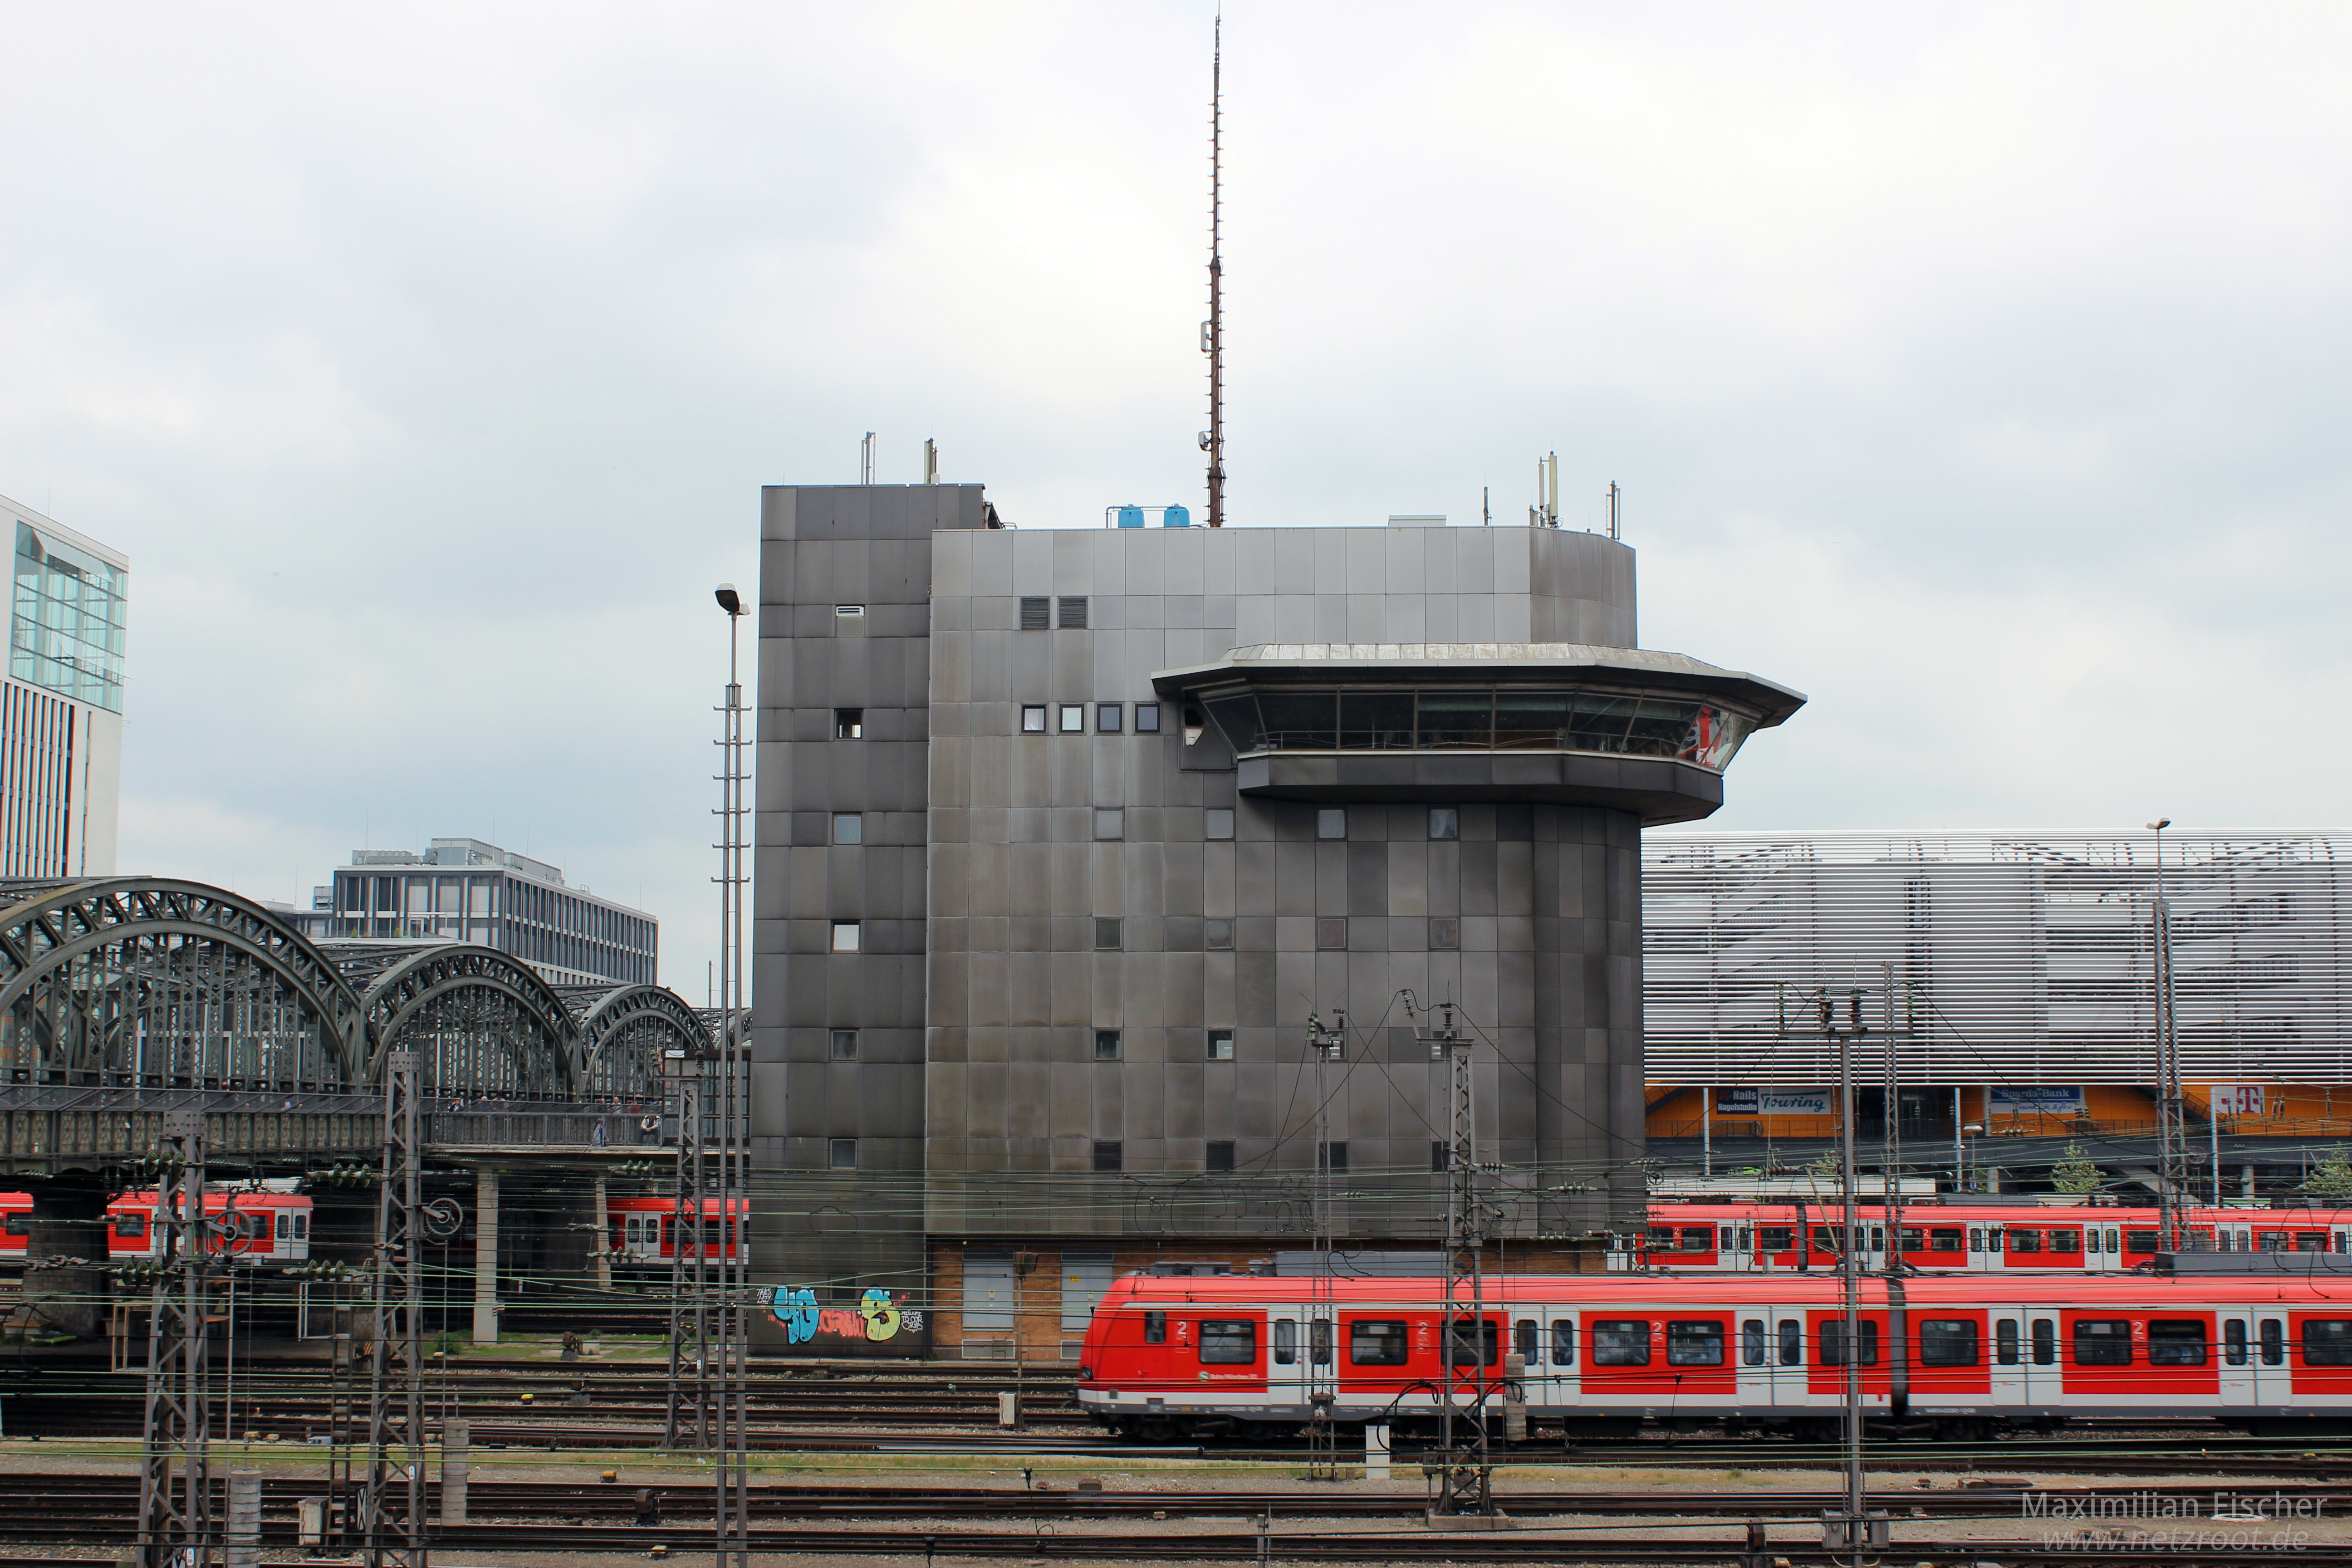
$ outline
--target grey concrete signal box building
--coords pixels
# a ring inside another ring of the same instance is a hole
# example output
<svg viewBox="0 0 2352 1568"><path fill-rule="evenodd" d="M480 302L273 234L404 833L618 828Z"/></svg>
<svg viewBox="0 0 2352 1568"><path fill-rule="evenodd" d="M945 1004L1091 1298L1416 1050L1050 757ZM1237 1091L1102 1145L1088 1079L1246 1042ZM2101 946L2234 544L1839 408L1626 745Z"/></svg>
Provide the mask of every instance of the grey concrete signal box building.
<svg viewBox="0 0 2352 1568"><path fill-rule="evenodd" d="M1307 1243L1309 1187L1329 1171L1344 1246L1425 1246L1441 1226L1444 1082L1407 1008L1453 1001L1475 1044L1479 1160L1502 1166L1496 1191L1515 1259L1578 1268L1592 1237L1642 1217L1640 828L1703 817L1722 803L1722 769L1751 730L1782 721L1803 699L1773 683L1636 645L1633 552L1598 535L1526 528L1002 529L977 486L778 487L762 491L754 950L754 1266L761 1279L846 1305L877 1285L926 1306L933 1349L983 1353L1020 1327L1041 1349L1071 1336L1112 1269L1157 1258L1247 1259ZM1307 1018L1345 1010L1349 1040L1329 1076L1328 1148L1318 1148Z"/></svg>

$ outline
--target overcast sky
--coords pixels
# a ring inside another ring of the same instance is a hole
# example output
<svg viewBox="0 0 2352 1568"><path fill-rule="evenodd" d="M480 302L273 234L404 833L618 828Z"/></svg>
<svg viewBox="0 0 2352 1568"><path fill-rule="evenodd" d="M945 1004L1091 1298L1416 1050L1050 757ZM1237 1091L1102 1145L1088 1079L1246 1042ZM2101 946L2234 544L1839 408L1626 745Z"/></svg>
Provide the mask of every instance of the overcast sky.
<svg viewBox="0 0 2352 1568"><path fill-rule="evenodd" d="M1200 502L1209 3L62 6L5 0L0 157L0 489L132 556L123 865L299 900L354 847L492 835L662 919L665 979L698 1001L712 933L710 747L726 645L711 584L754 581L759 485L854 480L859 435L879 431L882 479L916 479L924 437L1023 527L1097 526L1107 502ZM2352 349L2352 12L2341 6L1329 5L1233 0L1225 27L1231 510L1236 525L1370 523L1399 510L1523 521L1538 454L1559 452L1566 523L1593 524L1613 479L1641 560L1643 641L1785 681L1813 701L1737 763L1717 827L2264 826L2345 825L2347 349Z"/></svg>

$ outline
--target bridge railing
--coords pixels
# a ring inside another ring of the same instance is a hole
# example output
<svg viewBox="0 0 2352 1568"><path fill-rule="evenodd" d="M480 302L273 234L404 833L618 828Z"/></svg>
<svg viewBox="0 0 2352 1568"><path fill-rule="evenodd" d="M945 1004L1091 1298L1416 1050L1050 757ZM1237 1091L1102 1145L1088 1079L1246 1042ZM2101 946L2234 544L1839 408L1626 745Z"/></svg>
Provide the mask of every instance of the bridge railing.
<svg viewBox="0 0 2352 1568"><path fill-rule="evenodd" d="M425 1116L426 1142L442 1145L563 1145L591 1147L658 1147L666 1142L664 1119L653 1111L615 1111L606 1108L540 1105L432 1111Z"/></svg>

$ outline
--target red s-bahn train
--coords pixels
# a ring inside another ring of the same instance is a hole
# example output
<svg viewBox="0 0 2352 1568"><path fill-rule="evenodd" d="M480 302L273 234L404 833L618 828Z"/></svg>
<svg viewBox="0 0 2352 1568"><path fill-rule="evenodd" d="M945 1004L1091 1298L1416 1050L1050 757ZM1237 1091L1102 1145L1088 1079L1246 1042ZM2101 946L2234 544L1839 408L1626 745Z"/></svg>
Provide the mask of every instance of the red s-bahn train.
<svg viewBox="0 0 2352 1568"><path fill-rule="evenodd" d="M205 1213L230 1227L211 1240L211 1249L270 1263L296 1263L309 1258L313 1200L296 1192L210 1189L205 1193ZM123 1263L161 1255L162 1233L155 1222L156 1193L149 1190L121 1194L107 1206L109 1259ZM0 1261L23 1261L28 1252L33 1201L29 1193L0 1193Z"/></svg>
<svg viewBox="0 0 2352 1568"><path fill-rule="evenodd" d="M606 1205L611 1231L608 1242L620 1266L638 1268L667 1267L680 1255L676 1202L668 1195L642 1195L611 1199ZM740 1197L726 1205L732 1216L723 1213L720 1198L702 1199L701 1256L715 1262L733 1258L741 1245L749 1205ZM689 1259L695 1256L696 1237L686 1237L684 1256Z"/></svg>
<svg viewBox="0 0 2352 1568"><path fill-rule="evenodd" d="M1886 1208L1877 1202L1857 1205L1857 1239L1866 1268L1883 1268L1894 1246L1905 1263L1921 1271L2114 1273L2150 1263L2159 1249L2159 1212L2151 1208L2092 1205L1991 1205L1945 1200L1903 1205L1899 1226L1890 1232ZM1844 1232L1843 1205L1828 1202L1654 1202L1644 1235L1612 1258L1613 1266L1737 1272L1835 1268ZM2190 1247L2231 1252L2352 1252L2352 1208L2308 1207L2276 1209L2197 1207L2184 1223Z"/></svg>
<svg viewBox="0 0 2352 1568"><path fill-rule="evenodd" d="M1523 1274L1489 1278L1478 1327L1463 1312L1448 1339L1457 1397L1524 1403L1529 1421L1559 1425L1569 1441L1633 1436L1645 1425L1829 1440L1839 1431L1847 1352L1856 1355L1872 1425L1896 1435L1975 1440L2094 1417L2201 1417L2261 1435L2316 1436L2352 1430L2352 1275L2013 1276L1997 1283L1955 1274L1865 1279L1854 1343L1846 1343L1838 1275ZM1113 1283L1087 1330L1077 1386L1081 1405L1119 1436L1154 1441L1194 1434L1276 1435L1306 1422L1314 1393L1330 1393L1336 1423L1429 1426L1441 1405L1444 1282L1431 1277L1315 1279L1295 1276L1128 1276Z"/></svg>

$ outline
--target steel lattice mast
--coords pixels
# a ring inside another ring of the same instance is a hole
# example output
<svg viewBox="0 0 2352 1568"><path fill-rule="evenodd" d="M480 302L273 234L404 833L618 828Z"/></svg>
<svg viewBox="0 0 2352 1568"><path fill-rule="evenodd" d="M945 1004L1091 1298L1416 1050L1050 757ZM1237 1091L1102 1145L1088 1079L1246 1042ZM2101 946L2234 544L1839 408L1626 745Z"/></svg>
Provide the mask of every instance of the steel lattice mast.
<svg viewBox="0 0 2352 1568"><path fill-rule="evenodd" d="M165 1115L164 1132L152 1159L159 1180L154 1224L160 1234L161 1254L152 1289L141 1501L140 1557L144 1568L203 1568L214 1562L220 1531L212 1513L208 1446L211 1416L205 1324L208 1271L204 1202L206 1165L206 1121L201 1110L173 1110Z"/></svg>
<svg viewBox="0 0 2352 1568"><path fill-rule="evenodd" d="M1455 1029L1453 1003L1437 1006L1438 1026L1424 1036L1433 1060L1447 1065L1449 1128L1444 1244L1445 1291L1440 1359L1440 1458L1431 1511L1448 1515L1493 1513L1492 1459L1486 1405L1493 1389L1486 1372L1487 1342L1483 1309L1483 1256L1485 1216L1478 1207L1472 1066L1469 1038ZM1466 1425L1469 1434L1466 1450L1457 1437L1457 1425ZM1465 1356L1471 1368L1466 1384L1461 1371ZM1462 1393L1471 1395L1467 1410L1460 1408Z"/></svg>
<svg viewBox="0 0 2352 1568"><path fill-rule="evenodd" d="M422 1137L416 1052L404 1049L386 1053L384 1139L381 1171L374 1277L368 1462L361 1497L362 1533L366 1568L426 1568L428 1520L425 1508L422 1327L424 1310L422 1248L425 1221L421 1189Z"/></svg>
<svg viewBox="0 0 2352 1568"><path fill-rule="evenodd" d="M743 693L738 672L740 625L744 607L731 585L721 585L716 597L730 617L730 668L723 710L720 891L721 895L720 1016L719 1047L719 1190L722 1240L718 1310L718 1393L716 1546L718 1568L725 1568L731 1552L738 1568L749 1568L748 1504L749 1166L749 1065L745 1051L744 959L747 813Z"/></svg>
<svg viewBox="0 0 2352 1568"><path fill-rule="evenodd" d="M1225 478L1223 420L1222 262L1221 251L1222 43L1221 9L1216 18L1213 56L1212 143L1212 243L1209 265L1209 319L1203 324L1203 348L1210 361L1210 424L1204 438L1209 456L1207 527L1223 527Z"/></svg>

